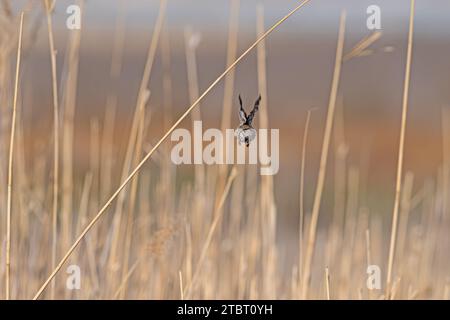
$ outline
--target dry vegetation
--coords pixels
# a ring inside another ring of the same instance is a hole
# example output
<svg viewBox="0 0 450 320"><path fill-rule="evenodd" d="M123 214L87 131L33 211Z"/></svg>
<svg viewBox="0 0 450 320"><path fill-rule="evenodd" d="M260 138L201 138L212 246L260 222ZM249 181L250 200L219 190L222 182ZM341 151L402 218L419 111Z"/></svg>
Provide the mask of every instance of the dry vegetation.
<svg viewBox="0 0 450 320"><path fill-rule="evenodd" d="M48 146L28 160L21 115L28 110L21 98L20 87L31 84L15 83L14 69L19 67L19 15L14 15L5 0L0 17L0 232L3 245L0 251L0 284L3 298L21 299L38 298L77 299L299 299L303 298L316 299L450 299L449 267L450 117L448 109L443 110L442 120L443 158L438 174L425 185L415 185L413 172L402 172L403 147L407 122L408 86L411 51L406 62L405 89L399 153L397 189L394 214L373 215L370 208L360 205L358 198L364 187L361 183L361 170L346 162L347 145L340 134L343 124L339 119L342 109L338 98L340 71L348 61L360 56L381 35L377 33L363 40L345 55L345 14L341 16L334 69L318 176L317 186L306 185L303 180L308 149L309 120L315 113L308 111L302 145L302 152L299 200L300 208L296 250L288 254L295 257L293 266L284 262L280 254L285 244L277 238L277 216L281 214L275 201L273 177L259 175L256 166L195 166L192 178L184 179L182 170L170 162L170 144L162 142L180 122L188 116L193 120L201 118L199 102L220 80L226 79L221 128L233 127L234 67L252 49L257 47L258 87L263 98L258 127L269 127L266 74L264 10L258 6L256 27L259 41L236 60L237 52L239 0L232 0L227 57L228 68L201 96L197 81L194 36L186 33L186 54L191 107L180 117L172 112L172 97L170 43L164 21L166 1L162 1L149 49L136 102L131 130L127 132L128 142L125 155L116 153L115 141L117 96L113 92L120 74L123 51L123 21L118 18L110 74L113 86L101 121L92 121L90 139L85 148L89 149L90 165L86 172L77 171L74 156L74 118L81 30L72 32L66 57L57 57L53 42L51 1L45 1L42 7L47 24L51 83L53 127L48 130ZM152 93L148 85L157 49L162 52L165 136L149 148L148 128L153 123L148 102ZM334 209L323 222L319 219L329 151L334 153ZM82 273L81 290L66 290L66 267L71 264L79 265ZM382 271L382 290L367 290L367 265L378 264ZM305 206L304 193L305 188L316 188L313 208ZM24 39L30 39L31 28L25 13ZM66 61L64 73L56 69L56 58ZM409 50L413 51L411 18ZM24 42L24 51L33 49ZM295 18L304 14L301 9Z"/></svg>

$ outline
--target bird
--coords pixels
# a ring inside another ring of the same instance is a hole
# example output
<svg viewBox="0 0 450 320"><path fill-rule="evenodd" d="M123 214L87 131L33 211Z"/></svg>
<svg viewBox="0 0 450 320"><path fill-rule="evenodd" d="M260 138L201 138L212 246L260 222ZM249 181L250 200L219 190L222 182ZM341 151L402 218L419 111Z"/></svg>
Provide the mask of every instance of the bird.
<svg viewBox="0 0 450 320"><path fill-rule="evenodd" d="M257 99L251 112L247 115L243 107L242 99L240 93L238 97L239 99L240 108L239 111L239 116L240 124L236 131L237 136L240 144L243 143L248 147L251 141L255 139L257 133L255 129L253 128L252 123L255 115L258 110L261 99L261 95L259 95Z"/></svg>

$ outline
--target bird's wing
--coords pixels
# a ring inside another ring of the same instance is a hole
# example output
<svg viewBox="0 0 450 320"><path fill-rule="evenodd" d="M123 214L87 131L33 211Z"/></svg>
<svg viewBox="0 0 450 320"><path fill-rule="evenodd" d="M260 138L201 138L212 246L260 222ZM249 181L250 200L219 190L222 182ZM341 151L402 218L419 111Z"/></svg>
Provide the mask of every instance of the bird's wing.
<svg viewBox="0 0 450 320"><path fill-rule="evenodd" d="M256 101L253 109L248 116L247 119L248 124L251 125L251 124L253 120L254 116L258 110L259 109L259 105L261 100L261 95L259 95L258 99Z"/></svg>

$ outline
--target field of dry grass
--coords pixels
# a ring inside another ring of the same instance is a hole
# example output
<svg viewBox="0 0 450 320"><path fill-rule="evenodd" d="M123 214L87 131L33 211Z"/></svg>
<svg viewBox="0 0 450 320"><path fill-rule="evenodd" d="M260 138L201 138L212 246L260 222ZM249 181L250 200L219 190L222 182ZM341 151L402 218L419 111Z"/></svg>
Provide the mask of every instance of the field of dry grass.
<svg viewBox="0 0 450 320"><path fill-rule="evenodd" d="M440 162L433 174L417 184L414 171L404 169L404 156L408 151L407 135L411 71L414 67L414 0L411 4L407 47L401 68L404 75L402 97L395 140L395 180L385 181L394 192L388 199L390 210L380 212L364 200L372 197L366 183L369 169L348 160L349 148L345 130L353 124L344 123L344 104L339 91L343 72L348 62L371 54L368 48L379 40L381 33L373 32L356 44L346 44L346 14L344 10L336 27L331 78L322 80L330 84L324 113L311 108L294 122L302 134L292 138L291 148L298 150L301 156L290 160L300 169L289 176L299 188L293 191L290 183L259 175L259 165L210 165L176 166L170 160L172 143L165 140L179 124L189 129L193 121L202 119L202 101L219 83L223 85L223 100L216 118L222 130L237 127L235 72L241 60L254 59L256 64L255 79L262 101L256 124L260 128L271 128L267 64L268 37L276 37L278 27L284 20L267 22L262 4L255 9L256 39L238 51L240 0L230 0L230 8L225 71L205 89L198 84L202 61L197 59L195 34L188 29L184 33L186 80L189 102L182 114L173 107L179 93L175 90L170 29L166 19L167 1L160 2L139 83L133 94L134 104L126 107L131 119L130 125L125 125L118 108L126 38L124 17L119 14L111 31L114 35L108 78L109 83L104 105L99 107L102 117L89 118L83 126L87 131L77 132L77 101L91 99L78 95L81 38L85 29L71 30L62 56L55 42L52 0L46 0L38 5L29 0L22 8L11 7L10 1L2 1L0 15L0 152L0 297L8 299L256 299L450 299L450 108L442 108L441 123L437 123L440 134ZM33 140L35 127L28 127L24 119L35 113L27 105L30 81L21 81L22 70L28 68L28 56L33 54L36 23L40 21L46 37L50 70L39 76L45 81L48 98L41 104L49 116L39 134L47 136L38 143ZM68 291L66 284L69 265L78 265L81 271L81 289ZM369 290L367 268L373 264L381 269L381 288ZM315 3L311 0L301 3L288 19L301 19ZM161 92L153 91L149 81L157 64L161 71ZM299 204L287 219L283 193L297 195L290 201ZM162 110L155 111L151 102L155 94L162 100ZM320 136L316 156L312 156L311 138ZM89 10L89 1L79 1L82 10ZM154 127L161 128L162 134L153 136ZM312 126L320 121L320 132ZM31 15L31 10L41 10L38 15ZM155 120L154 113L163 114Z"/></svg>

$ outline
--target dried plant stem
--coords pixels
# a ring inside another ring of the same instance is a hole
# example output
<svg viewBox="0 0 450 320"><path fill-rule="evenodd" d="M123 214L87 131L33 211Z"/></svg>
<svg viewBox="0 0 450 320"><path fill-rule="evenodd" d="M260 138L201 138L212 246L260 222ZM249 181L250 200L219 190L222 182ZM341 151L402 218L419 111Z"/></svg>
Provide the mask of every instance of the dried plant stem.
<svg viewBox="0 0 450 320"><path fill-rule="evenodd" d="M302 145L302 150L300 174L300 179L299 202L299 250L298 273L299 275L298 280L301 281L302 270L303 266L303 246L304 212L304 185L305 173L306 153L306 149L309 131L310 122L311 114L314 109L308 109L304 130Z"/></svg>
<svg viewBox="0 0 450 320"><path fill-rule="evenodd" d="M443 193L444 195L448 195L450 187L450 109L446 108L442 108L441 133L442 131L442 147L443 151L442 153L443 169L442 167ZM449 201L448 197L444 196L442 200L443 202L442 207L443 205L443 216L447 216L447 214L449 207Z"/></svg>
<svg viewBox="0 0 450 320"><path fill-rule="evenodd" d="M24 13L21 11L20 20L19 33L17 55L16 66L15 81L13 102L12 119L10 139L9 150L8 171L7 194L7 217L6 228L7 226L6 235L6 270L5 275L6 279L6 300L10 300L10 272L11 250L11 222L12 200L13 165L14 151L14 142L16 122L17 101L20 69L22 42L23 27Z"/></svg>
<svg viewBox="0 0 450 320"><path fill-rule="evenodd" d="M64 83L62 96L63 106L63 114L61 136L62 141L61 148L61 205L61 211L59 215L60 221L61 236L58 240L60 249L65 250L69 247L72 240L73 235L71 227L71 219L73 211L74 165L73 167L74 157L74 127L76 107L80 56L81 34L81 30L72 30L70 36L67 52L67 56L64 74L66 74ZM84 0L78 2L82 13L84 6Z"/></svg>
<svg viewBox="0 0 450 320"><path fill-rule="evenodd" d="M391 287L392 275L394 259L397 230L400 200L402 176L403 163L406 122L408 107L409 88L412 53L414 22L414 18L415 0L411 0L408 43L405 75L403 95L402 114L399 147L395 193L395 197L392 222L390 243L388 263L388 267L386 285L386 297L389 299Z"/></svg>
<svg viewBox="0 0 450 320"><path fill-rule="evenodd" d="M193 103L199 96L199 92L198 71L196 54L196 50L198 45L197 41L201 41L195 37L199 37L189 26L184 30L185 46L185 51L187 71L188 83L188 88L190 103ZM192 122L201 120L201 116L200 109L196 107L191 113Z"/></svg>
<svg viewBox="0 0 450 320"><path fill-rule="evenodd" d="M322 147L320 162L319 172L315 195L309 231L305 256L305 263L302 284L302 297L306 299L308 291L310 279L311 267L314 250L319 212L324 184L329 147L334 115L341 68L344 43L346 15L345 11L342 11L340 19L339 34L337 44L335 64L327 115L326 124Z"/></svg>
<svg viewBox="0 0 450 320"><path fill-rule="evenodd" d="M260 200L262 223L264 227L262 237L263 254L264 286L264 296L268 298L275 298L276 288L274 280L276 271L276 246L272 244L276 243L276 225L277 221L273 187L273 175L266 175L261 177ZM258 85L258 90L261 96L259 127L266 130L269 126L267 80L266 51L265 41L263 40L258 44L257 51L257 63ZM260 3L256 8L257 13L256 30L259 37L264 31L264 6Z"/></svg>
<svg viewBox="0 0 450 320"><path fill-rule="evenodd" d="M365 232L366 244L366 256L367 266L371 265L372 261L371 246L370 230L368 227Z"/></svg>
<svg viewBox="0 0 450 320"><path fill-rule="evenodd" d="M376 31L369 35L369 36L365 37L359 42L355 45L349 53L345 54L343 58L343 62L346 62L353 58L358 57L364 53L368 47L378 40L381 37L382 33L381 31Z"/></svg>
<svg viewBox="0 0 450 320"><path fill-rule="evenodd" d="M72 245L49 276L36 293L33 299L35 300L39 298L50 282L55 276L85 236L102 216L120 193L140 170L150 157L169 136L172 132L190 113L198 104L233 68L257 46L259 42L266 38L271 33L280 25L296 12L308 3L311 0L305 0L296 7L285 16L277 22L260 37L225 70L181 116L145 156L141 161L121 184L95 216L85 228Z"/></svg>
<svg viewBox="0 0 450 320"><path fill-rule="evenodd" d="M239 19L240 4L240 0L232 0L230 6L230 14L228 32L227 55L227 66L231 65L236 58L238 41ZM231 117L231 109L233 104L234 78L234 70L231 70L229 74L226 77L224 83L224 91L223 106L221 127L223 131L230 127Z"/></svg>
<svg viewBox="0 0 450 320"><path fill-rule="evenodd" d="M128 272L128 268L133 235L133 229L134 219L136 207L136 200L139 180L137 176L131 183L130 199L129 204L128 212L128 216L126 221L125 236L122 261L123 263L122 278L125 284L121 291L120 298L122 301L125 297L126 291L127 291L126 280ZM145 124L146 120L145 116L145 111L143 111L138 125L138 133L136 143L136 148L133 163L137 163L142 153L142 149L145 132Z"/></svg>
<svg viewBox="0 0 450 320"><path fill-rule="evenodd" d="M147 57L140 85L134 113L126 152L121 174L121 181L125 180L132 165L133 157L133 152L135 151L136 141L139 134L139 131L141 120L144 116L145 106L147 103L150 96L150 91L148 90L148 86L157 50L161 32L163 25L167 3L167 0L162 0L160 4L158 15L149 48L147 53ZM122 216L124 206L126 198L126 194L122 193L118 199L114 214L114 219L112 229L111 253L109 257L109 266L114 266L117 262L119 258L118 254L120 241L119 235L123 217ZM114 279L115 275L112 271L110 274L110 279Z"/></svg>
<svg viewBox="0 0 450 320"><path fill-rule="evenodd" d="M59 166L59 118L58 95L57 81L56 60L56 52L54 44L53 29L52 24L51 9L53 6L54 2L50 3L49 0L45 0L46 15L47 21L48 34L50 54L51 64L52 88L53 104L54 135L53 140L54 138L53 179L53 197L52 220L52 244L51 267L53 270L56 266L57 222L58 194ZM51 297L53 300L55 293L55 283L52 281L51 288Z"/></svg>
<svg viewBox="0 0 450 320"><path fill-rule="evenodd" d="M227 66L231 65L236 58L237 53L238 41L239 20L240 4L240 0L232 0L230 3L230 12L228 32L227 51ZM235 74L234 69L225 77L224 84L224 92L222 113L221 126L222 133L231 126L231 119L233 100ZM219 168L215 199L215 207L217 209L221 191L222 192L225 185L228 166L226 165L220 165Z"/></svg>
<svg viewBox="0 0 450 320"><path fill-rule="evenodd" d="M125 0L120 0L118 7L118 14L116 18L110 68L109 74L111 82L108 94L106 100L106 106L102 137L102 148L101 152L103 161L103 164L100 168L100 201L105 201L111 191L113 164L113 151L114 131L116 116L118 101L119 81L121 73L123 62L124 46L126 34L126 19Z"/></svg>
<svg viewBox="0 0 450 320"><path fill-rule="evenodd" d="M129 279L136 269L139 263L139 260L135 262L130 269L126 274L121 283L119 287L116 291L113 297L114 300L118 299L118 298L122 291L123 292L126 287L127 283Z"/></svg>
<svg viewBox="0 0 450 320"><path fill-rule="evenodd" d="M163 132L169 129L172 123L173 107L173 88L172 77L171 40L169 33L168 23L166 18L162 31L160 51L161 55L162 75L163 99ZM175 204L171 195L175 194L175 190L176 168L168 161L163 161L161 164L161 195L164 196L160 199L163 204L163 210L166 214L163 214L163 224L167 223L174 211ZM170 156L171 148L171 144L165 144L162 151L163 157L167 158Z"/></svg>
<svg viewBox="0 0 450 320"><path fill-rule="evenodd" d="M182 273L180 269L179 271L179 282L180 292L180 296L181 300L184 300L183 283Z"/></svg>
<svg viewBox="0 0 450 320"><path fill-rule="evenodd" d="M199 96L199 90L198 71L196 53L196 49L198 45L197 41L196 36L190 28L186 28L184 32L185 42L185 51L187 70L188 85L188 89L190 101L192 104ZM204 166L201 164L197 164L194 169L195 179L196 183L195 184L196 188L203 191L205 187L205 177L206 175ZM194 126L194 121L201 121L201 116L200 107L195 109L191 112L192 126ZM203 195L203 192L198 193Z"/></svg>
<svg viewBox="0 0 450 320"><path fill-rule="evenodd" d="M330 297L330 278L329 269L327 266L325 269L325 276L326 290L327 300L328 300L332 299Z"/></svg>

